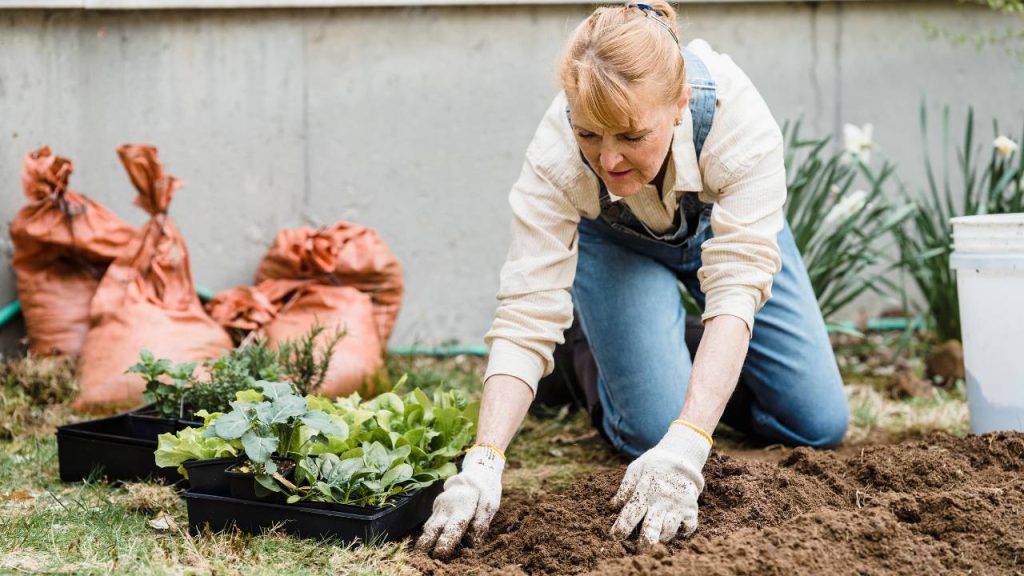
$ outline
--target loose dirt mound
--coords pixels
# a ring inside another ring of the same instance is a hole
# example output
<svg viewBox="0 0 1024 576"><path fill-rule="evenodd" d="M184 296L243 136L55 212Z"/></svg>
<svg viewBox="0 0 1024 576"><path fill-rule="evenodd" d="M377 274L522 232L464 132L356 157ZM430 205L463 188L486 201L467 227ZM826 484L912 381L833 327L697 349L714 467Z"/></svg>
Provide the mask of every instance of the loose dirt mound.
<svg viewBox="0 0 1024 576"><path fill-rule="evenodd" d="M411 565L426 574L703 574L874 574L971 573L975 575L1024 573L1024 434L994 434L964 438L936 435L917 442L867 448L845 459L830 453L798 448L777 464L712 455L705 468L707 486L701 498L700 526L694 537L638 555L634 540L616 541L606 536L617 514L607 503L621 481L622 469L580 479L568 491L541 495L508 494L493 522L489 542L475 549L464 548L458 557L447 564L416 554Z"/></svg>

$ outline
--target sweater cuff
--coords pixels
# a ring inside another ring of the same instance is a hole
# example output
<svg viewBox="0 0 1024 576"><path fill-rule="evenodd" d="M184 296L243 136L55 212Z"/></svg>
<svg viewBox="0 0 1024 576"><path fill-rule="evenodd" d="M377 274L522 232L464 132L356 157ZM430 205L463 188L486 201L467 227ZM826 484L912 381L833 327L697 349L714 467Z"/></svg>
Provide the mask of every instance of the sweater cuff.
<svg viewBox="0 0 1024 576"><path fill-rule="evenodd" d="M760 291L755 288L746 288L738 286L732 286L713 290L706 295L706 302L705 311L700 318L703 322L720 315L729 315L737 317L745 322L749 332L752 336L755 315L760 307Z"/></svg>
<svg viewBox="0 0 1024 576"><path fill-rule="evenodd" d="M543 359L535 353L509 340L501 339L494 339L491 345L488 364L483 380L484 382L493 375L498 374L512 376L521 380L528 385L535 396L538 382L544 374L545 366Z"/></svg>

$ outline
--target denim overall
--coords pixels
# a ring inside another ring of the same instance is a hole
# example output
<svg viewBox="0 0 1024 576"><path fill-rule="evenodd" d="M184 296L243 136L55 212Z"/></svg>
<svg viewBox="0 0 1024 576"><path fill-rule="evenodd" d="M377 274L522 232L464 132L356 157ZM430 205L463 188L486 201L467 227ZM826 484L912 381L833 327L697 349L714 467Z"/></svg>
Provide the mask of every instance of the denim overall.
<svg viewBox="0 0 1024 576"><path fill-rule="evenodd" d="M634 458L656 444L682 409L692 366L690 353L684 339L686 315L679 292L680 282L703 308L706 299L696 275L701 266L701 245L713 236L710 224L712 205L699 202L696 190L683 193L672 229L666 234L653 233L621 202L612 202L604 185L600 183L600 216L579 223L579 257L572 292L574 311L597 363L600 430L621 453ZM772 296L757 314L741 381L723 416L723 422L768 442L825 447L837 445L846 432L848 409L842 383L813 289L787 224L777 237L782 259L782 270L773 279ZM694 144L698 160L716 113L716 85L703 61L688 48L682 48L691 93L689 105L693 122Z"/></svg>

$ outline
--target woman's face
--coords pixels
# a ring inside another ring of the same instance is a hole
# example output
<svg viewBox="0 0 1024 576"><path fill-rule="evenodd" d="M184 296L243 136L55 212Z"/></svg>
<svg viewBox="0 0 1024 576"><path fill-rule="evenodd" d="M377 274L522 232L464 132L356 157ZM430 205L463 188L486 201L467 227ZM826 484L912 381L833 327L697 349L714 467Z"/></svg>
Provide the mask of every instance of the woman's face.
<svg viewBox="0 0 1024 576"><path fill-rule="evenodd" d="M634 95L642 112L642 117L633 120L637 130L605 128L594 123L583 110L577 110L570 102L570 110L575 138L585 158L613 195L627 197L636 194L647 184L653 181L662 168L672 141L673 130L687 102L687 97L685 93L677 104L665 104L648 84L638 87Z"/></svg>

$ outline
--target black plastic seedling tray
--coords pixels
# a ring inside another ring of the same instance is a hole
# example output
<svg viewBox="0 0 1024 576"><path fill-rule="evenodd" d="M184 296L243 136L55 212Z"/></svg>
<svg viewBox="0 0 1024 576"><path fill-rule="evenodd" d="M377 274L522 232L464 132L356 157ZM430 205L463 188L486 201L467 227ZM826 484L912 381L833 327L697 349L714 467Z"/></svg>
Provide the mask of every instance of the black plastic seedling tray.
<svg viewBox="0 0 1024 576"><path fill-rule="evenodd" d="M183 465L187 471L189 486L193 490L207 494L226 495L229 491L229 480L225 472L227 468L240 461L242 457L228 457L222 458L186 461Z"/></svg>
<svg viewBox="0 0 1024 576"><path fill-rule="evenodd" d="M189 530L197 534L206 526L215 531L222 531L236 528L246 533L257 534L275 528L297 536L311 538L336 538L343 542L383 540L387 541L400 539L423 524L430 517L434 500L443 491L443 482L439 481L403 499L399 499L394 506L381 508L362 508L346 506L351 512L309 507L301 504L279 504L233 498L220 495L204 494L192 489L183 495L187 503Z"/></svg>
<svg viewBox="0 0 1024 576"><path fill-rule="evenodd" d="M171 483L181 481L183 477L173 468L160 468L155 465L154 455L157 445L156 438L140 437L133 433L128 413L115 416L62 426L57 429L58 454L60 479L64 481L75 481L89 477L95 470L110 480L160 479Z"/></svg>
<svg viewBox="0 0 1024 576"><path fill-rule="evenodd" d="M191 427L201 427L203 422L177 418L168 418L159 415L151 403L128 413L129 425L129 433L134 437L142 439L151 439L156 440L159 435L165 433L174 433L184 428Z"/></svg>

